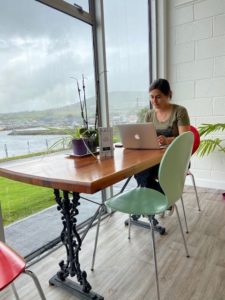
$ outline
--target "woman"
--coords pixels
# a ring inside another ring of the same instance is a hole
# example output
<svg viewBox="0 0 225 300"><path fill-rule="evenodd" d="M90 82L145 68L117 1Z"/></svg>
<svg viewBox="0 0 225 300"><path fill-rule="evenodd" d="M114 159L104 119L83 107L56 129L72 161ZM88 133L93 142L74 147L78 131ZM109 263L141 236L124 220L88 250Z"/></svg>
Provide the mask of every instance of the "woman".
<svg viewBox="0 0 225 300"><path fill-rule="evenodd" d="M169 82L165 79L156 79L151 85L149 90L150 96L150 100L153 108L149 110L146 114L145 119L146 122L153 122L157 132L158 140L159 145L169 145L173 141L175 137L182 133L190 130L190 122L189 117L187 111L184 107L170 102L172 97L172 92L170 88ZM135 175L135 177L139 186L144 187L155 189L163 193L163 192L157 180L158 171L159 165L158 165Z"/></svg>

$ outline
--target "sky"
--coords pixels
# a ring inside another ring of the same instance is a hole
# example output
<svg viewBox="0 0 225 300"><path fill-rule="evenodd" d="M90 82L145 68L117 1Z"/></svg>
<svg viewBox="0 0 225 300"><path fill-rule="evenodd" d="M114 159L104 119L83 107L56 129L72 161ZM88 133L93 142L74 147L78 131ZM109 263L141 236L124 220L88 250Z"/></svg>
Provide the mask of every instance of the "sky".
<svg viewBox="0 0 225 300"><path fill-rule="evenodd" d="M86 87L87 97L93 97L95 93L91 26L33 0L8 0L0 2L0 113L14 112L28 110L40 110L72 104L78 100L75 77L81 82L82 73L84 74ZM107 70L109 91L144 91L148 89L148 51L147 0L142 0L138 2L133 0L104 0L107 61ZM79 5L85 0L79 0Z"/></svg>

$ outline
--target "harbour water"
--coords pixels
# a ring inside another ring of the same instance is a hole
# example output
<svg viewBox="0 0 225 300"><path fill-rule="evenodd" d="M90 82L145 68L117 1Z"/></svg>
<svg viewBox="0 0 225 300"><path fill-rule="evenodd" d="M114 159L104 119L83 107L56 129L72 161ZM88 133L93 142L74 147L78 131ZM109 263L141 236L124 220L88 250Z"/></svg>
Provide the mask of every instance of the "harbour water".
<svg viewBox="0 0 225 300"><path fill-rule="evenodd" d="M11 157L36 152L45 151L58 140L62 138L62 135L9 135L7 134L11 131L0 131L0 159L2 158Z"/></svg>

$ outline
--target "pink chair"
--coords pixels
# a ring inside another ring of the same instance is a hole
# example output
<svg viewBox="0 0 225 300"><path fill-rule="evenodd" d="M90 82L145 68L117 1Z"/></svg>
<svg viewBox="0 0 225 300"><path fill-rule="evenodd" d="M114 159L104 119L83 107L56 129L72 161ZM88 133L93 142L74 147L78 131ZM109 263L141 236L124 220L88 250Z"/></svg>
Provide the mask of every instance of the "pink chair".
<svg viewBox="0 0 225 300"><path fill-rule="evenodd" d="M1 291L7 287L8 285L13 284L13 281L22 273L24 273L30 276L33 280L36 286L39 293L40 297L42 300L46 300L45 296L38 280L38 279L34 273L29 270L26 269L26 264L23 258L20 256L13 250L4 243L0 241L0 291ZM15 289L14 285L12 285L12 286L16 299L19 299L18 295Z"/></svg>

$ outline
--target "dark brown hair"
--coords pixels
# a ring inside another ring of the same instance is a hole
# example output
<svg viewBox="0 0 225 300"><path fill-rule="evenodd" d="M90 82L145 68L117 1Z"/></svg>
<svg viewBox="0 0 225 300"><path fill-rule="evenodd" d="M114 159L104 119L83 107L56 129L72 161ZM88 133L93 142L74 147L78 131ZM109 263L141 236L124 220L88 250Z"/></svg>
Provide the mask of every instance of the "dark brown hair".
<svg viewBox="0 0 225 300"><path fill-rule="evenodd" d="M156 89L160 90L163 94L170 97L171 99L172 95L172 91L171 91L169 82L165 79L157 79L153 81L150 86L149 91L149 92L155 89Z"/></svg>

